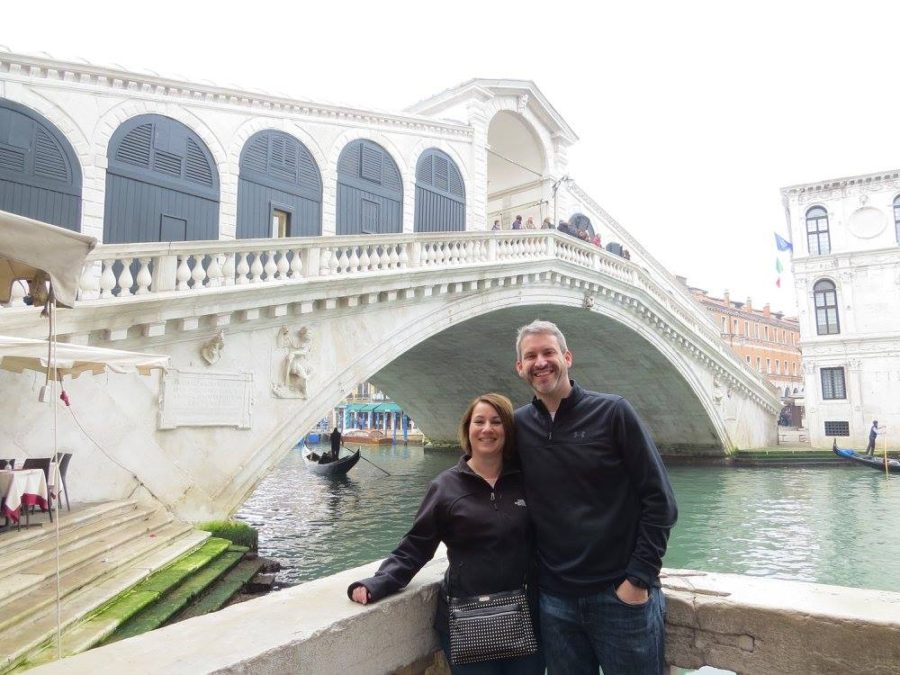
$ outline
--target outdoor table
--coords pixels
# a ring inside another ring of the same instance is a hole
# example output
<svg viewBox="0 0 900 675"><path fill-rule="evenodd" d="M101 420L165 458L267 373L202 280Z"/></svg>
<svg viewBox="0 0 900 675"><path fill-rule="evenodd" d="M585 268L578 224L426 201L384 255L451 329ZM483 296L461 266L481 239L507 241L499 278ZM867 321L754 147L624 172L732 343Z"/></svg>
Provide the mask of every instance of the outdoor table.
<svg viewBox="0 0 900 675"><path fill-rule="evenodd" d="M41 469L28 469L26 470L0 470L0 502L2 502L2 514L14 523L19 522L22 505L26 506L26 524L28 520L27 506L38 506L43 510L47 510L49 505L48 499L49 493L46 479L44 473Z"/></svg>

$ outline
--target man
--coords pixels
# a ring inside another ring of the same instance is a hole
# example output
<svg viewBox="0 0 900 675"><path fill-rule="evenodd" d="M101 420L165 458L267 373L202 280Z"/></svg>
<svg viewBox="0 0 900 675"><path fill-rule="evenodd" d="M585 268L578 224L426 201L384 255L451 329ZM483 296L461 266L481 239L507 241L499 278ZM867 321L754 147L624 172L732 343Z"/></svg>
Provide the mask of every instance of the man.
<svg viewBox="0 0 900 675"><path fill-rule="evenodd" d="M619 396L584 390L567 376L573 358L557 325L546 321L536 321L518 330L516 370L536 394L531 404L516 410L516 433L529 509L535 527L540 568L540 611L544 648L550 675L596 674L601 666L605 675L657 675L664 671L665 601L659 586L659 573L669 534L677 518L675 499L665 469L651 435L629 403Z"/></svg>
<svg viewBox="0 0 900 675"><path fill-rule="evenodd" d="M869 433L868 444L866 450L866 455L870 455L874 456L875 448L878 432L882 428L878 426L878 420L873 420L871 429Z"/></svg>
<svg viewBox="0 0 900 675"><path fill-rule="evenodd" d="M330 439L331 452L330 455L330 461L335 461L338 459L340 451L342 436L337 427L334 427Z"/></svg>
<svg viewBox="0 0 900 675"><path fill-rule="evenodd" d="M511 229L516 230L520 230L523 228L522 219L522 215L517 215L513 221Z"/></svg>

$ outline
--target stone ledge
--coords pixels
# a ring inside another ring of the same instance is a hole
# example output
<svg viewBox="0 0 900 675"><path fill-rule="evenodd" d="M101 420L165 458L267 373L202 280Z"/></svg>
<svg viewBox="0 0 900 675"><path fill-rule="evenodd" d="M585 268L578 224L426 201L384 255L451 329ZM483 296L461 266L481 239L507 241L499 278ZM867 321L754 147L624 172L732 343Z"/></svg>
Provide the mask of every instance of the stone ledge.
<svg viewBox="0 0 900 675"><path fill-rule="evenodd" d="M354 580L371 575L375 562L105 647L36 669L35 673L78 673L113 672L183 674L264 672L268 674L401 673L405 675L440 672L443 661L433 656L439 647L431 627L437 588L447 561L440 556L426 566L406 591L370 606L353 605L346 597L346 586ZM667 662L682 667L697 668L707 664L747 675L789 673L836 673L857 672L878 675L896 674L900 656L900 593L733 575L664 569L663 584L667 599Z"/></svg>

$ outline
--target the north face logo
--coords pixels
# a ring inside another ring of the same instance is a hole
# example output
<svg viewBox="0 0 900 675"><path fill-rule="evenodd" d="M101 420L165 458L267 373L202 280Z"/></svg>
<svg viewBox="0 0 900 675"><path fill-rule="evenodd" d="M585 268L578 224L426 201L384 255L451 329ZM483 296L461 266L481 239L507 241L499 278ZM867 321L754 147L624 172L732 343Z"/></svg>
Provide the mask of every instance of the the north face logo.
<svg viewBox="0 0 900 675"><path fill-rule="evenodd" d="M526 503L525 500L520 498L521 499L518 499L513 503L517 506L522 507L526 507Z"/></svg>

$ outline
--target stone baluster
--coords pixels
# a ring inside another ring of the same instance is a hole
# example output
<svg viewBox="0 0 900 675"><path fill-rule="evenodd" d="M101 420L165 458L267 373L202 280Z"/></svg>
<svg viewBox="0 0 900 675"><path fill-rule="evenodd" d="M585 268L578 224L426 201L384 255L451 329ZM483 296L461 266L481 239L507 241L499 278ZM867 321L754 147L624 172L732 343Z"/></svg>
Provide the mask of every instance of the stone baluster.
<svg viewBox="0 0 900 675"><path fill-rule="evenodd" d="M389 263L388 267L392 270L397 269L399 265L399 256L397 253L397 244L389 244Z"/></svg>
<svg viewBox="0 0 900 675"><path fill-rule="evenodd" d="M266 253L266 261L264 265L265 281L269 282L274 281L276 273L278 269L275 259L276 254L275 250L268 250Z"/></svg>
<svg viewBox="0 0 900 675"><path fill-rule="evenodd" d="M407 269L409 266L409 257L408 250L409 244L405 243L401 243L399 246L398 265L399 269Z"/></svg>
<svg viewBox="0 0 900 675"><path fill-rule="evenodd" d="M113 266L116 261L113 259L105 259L103 262L103 271L100 280L100 298L105 299L113 297L113 289L115 288L116 282L115 276L113 272Z"/></svg>
<svg viewBox="0 0 900 675"><path fill-rule="evenodd" d="M362 272L366 272L370 271L371 260L368 251L369 246L364 244L361 248L361 254L359 260L360 269Z"/></svg>
<svg viewBox="0 0 900 675"><path fill-rule="evenodd" d="M330 248L325 247L321 249L320 258L320 263L319 276L326 276L330 274L330 260L332 256L332 252Z"/></svg>
<svg viewBox="0 0 900 675"><path fill-rule="evenodd" d="M235 253L229 253L225 255L224 262L221 269L223 280L225 286L231 286L235 284Z"/></svg>
<svg viewBox="0 0 900 675"><path fill-rule="evenodd" d="M354 273L358 272L360 268L360 258L357 252L359 247L353 246L351 249L351 253L349 259L349 272Z"/></svg>
<svg viewBox="0 0 900 675"><path fill-rule="evenodd" d="M194 262L194 266L191 275L193 280L192 289L197 290L203 288L205 278L206 280L207 275L203 265L205 255L201 254L191 256Z"/></svg>
<svg viewBox="0 0 900 675"><path fill-rule="evenodd" d="M337 252L336 259L337 265L335 269L335 273L339 274L343 273L346 274L350 272L350 264L346 248L340 248Z"/></svg>
<svg viewBox="0 0 900 675"><path fill-rule="evenodd" d="M208 279L207 283L207 287L220 287L224 285L224 281L220 261L222 254L214 254L216 253L210 255L210 261L207 270L207 275Z"/></svg>
<svg viewBox="0 0 900 675"><path fill-rule="evenodd" d="M278 253L277 268L276 279L283 281L288 279L288 273L290 266L288 259L288 250L280 250Z"/></svg>
<svg viewBox="0 0 900 675"><path fill-rule="evenodd" d="M289 278L293 280L298 280L302 278L303 267L302 258L302 253L300 249L293 250L293 256L290 262L290 269Z"/></svg>
<svg viewBox="0 0 900 675"><path fill-rule="evenodd" d="M99 297L99 283L101 263L97 262L88 262L85 266L79 284L79 299L94 299ZM24 297L25 289L22 287L22 293Z"/></svg>
<svg viewBox="0 0 900 675"><path fill-rule="evenodd" d="M250 284L262 282L262 276L264 272L264 267L262 261L262 252L257 251L252 254L254 257L253 261L250 267L250 275L251 273Z"/></svg>
<svg viewBox="0 0 900 675"><path fill-rule="evenodd" d="M381 263L381 257L378 252L378 247L374 245L372 247L372 252L370 258L370 267L371 271L375 271L379 270Z"/></svg>
<svg viewBox="0 0 900 675"><path fill-rule="evenodd" d="M122 269L117 280L117 282L119 289L118 297L127 297L132 296L132 292L131 288L134 282L133 276L130 269L131 263L128 257L121 259Z"/></svg>
<svg viewBox="0 0 900 675"><path fill-rule="evenodd" d="M141 295L150 293L150 288L152 281L152 276L149 269L151 258L147 257L138 258L140 267L136 279L137 286L136 295Z"/></svg>
<svg viewBox="0 0 900 675"><path fill-rule="evenodd" d="M15 280L10 289L10 302L5 306L10 307L19 307L24 306L24 298L27 294L27 283L23 280Z"/></svg>
<svg viewBox="0 0 900 675"><path fill-rule="evenodd" d="M487 240L486 247L485 256L486 262L495 262L498 257L498 243L496 237L492 237Z"/></svg>
<svg viewBox="0 0 900 675"><path fill-rule="evenodd" d="M329 271L327 272L331 275L337 275L340 266L339 263L339 251L332 250L332 254L328 261Z"/></svg>
<svg viewBox="0 0 900 675"><path fill-rule="evenodd" d="M237 275L236 284L241 285L249 283L248 275L251 270L247 261L248 254L244 252L239 253L240 259L237 266Z"/></svg>
<svg viewBox="0 0 900 675"><path fill-rule="evenodd" d="M187 262L190 257L189 255L178 255L178 267L176 273L176 290L181 291L185 291L189 290L188 281L191 277L191 271Z"/></svg>

